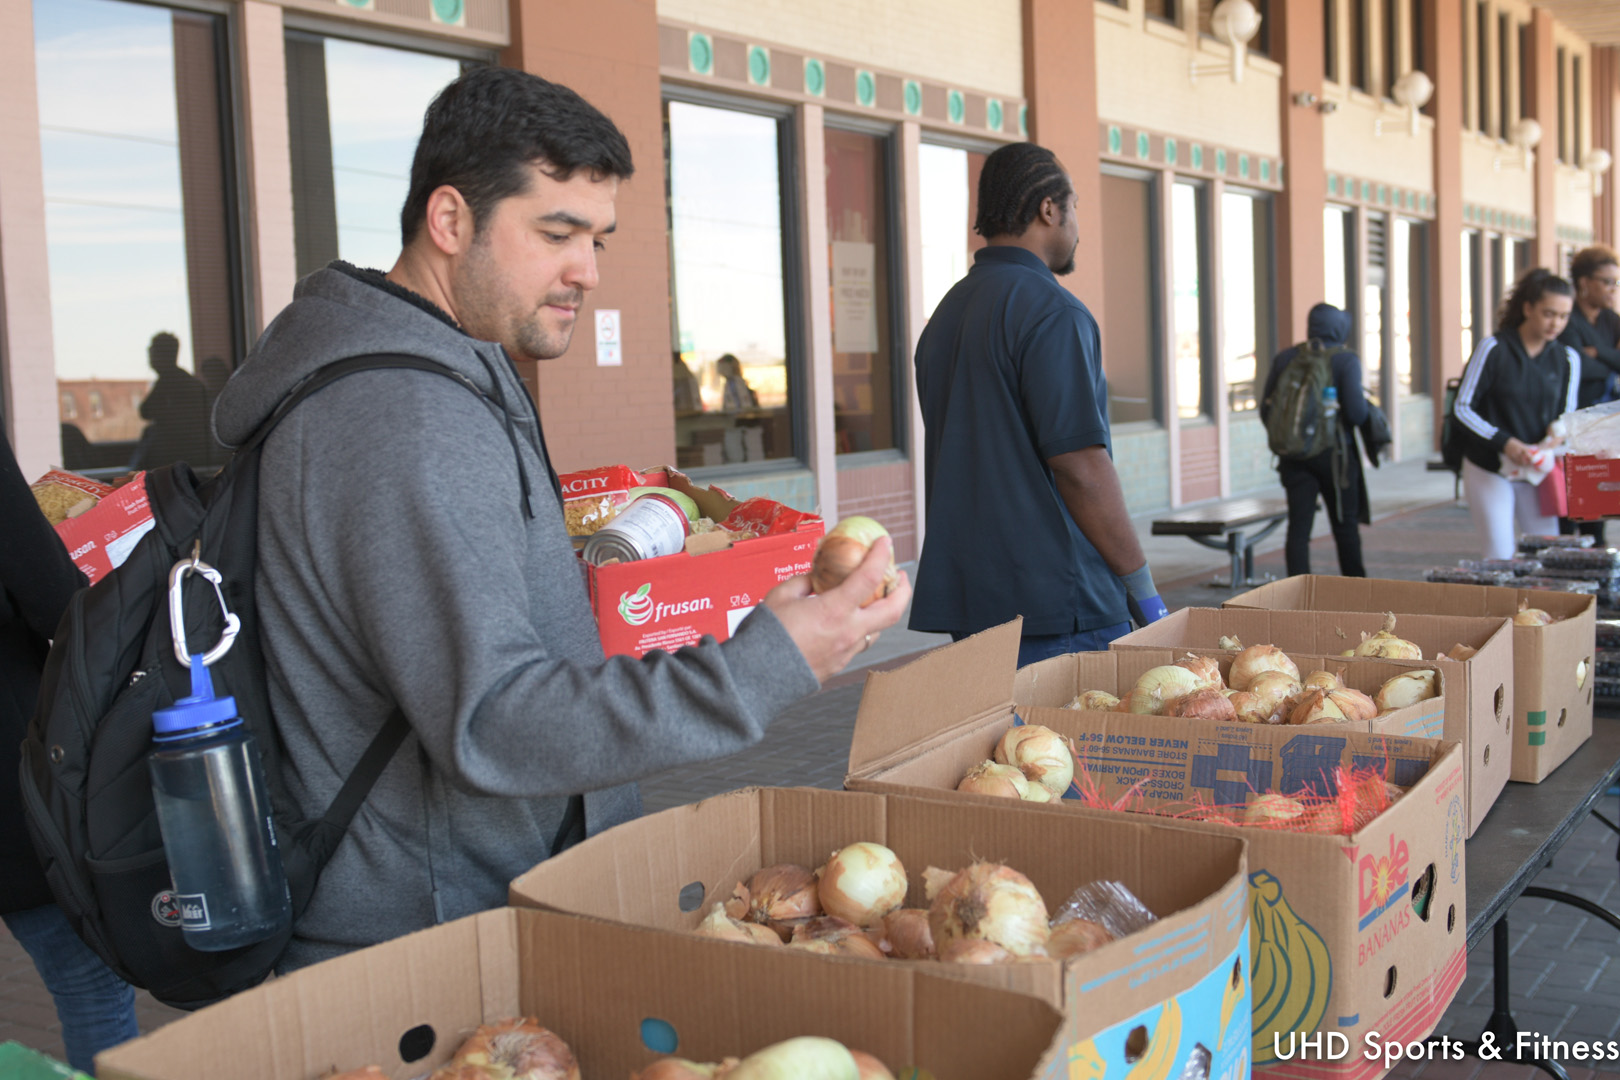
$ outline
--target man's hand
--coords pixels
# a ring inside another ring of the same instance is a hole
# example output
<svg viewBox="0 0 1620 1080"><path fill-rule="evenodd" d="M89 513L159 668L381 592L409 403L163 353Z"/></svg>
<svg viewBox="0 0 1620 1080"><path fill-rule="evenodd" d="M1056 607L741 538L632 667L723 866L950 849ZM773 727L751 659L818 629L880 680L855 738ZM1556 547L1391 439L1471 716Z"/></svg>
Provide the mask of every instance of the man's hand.
<svg viewBox="0 0 1620 1080"><path fill-rule="evenodd" d="M893 546L889 538L879 538L862 561L840 585L822 594L811 594L808 576L797 576L780 584L766 595L762 603L776 615L821 683L843 669L855 655L869 647L882 630L897 623L909 603L912 589L903 571L893 591L863 608L859 605L880 589Z"/></svg>

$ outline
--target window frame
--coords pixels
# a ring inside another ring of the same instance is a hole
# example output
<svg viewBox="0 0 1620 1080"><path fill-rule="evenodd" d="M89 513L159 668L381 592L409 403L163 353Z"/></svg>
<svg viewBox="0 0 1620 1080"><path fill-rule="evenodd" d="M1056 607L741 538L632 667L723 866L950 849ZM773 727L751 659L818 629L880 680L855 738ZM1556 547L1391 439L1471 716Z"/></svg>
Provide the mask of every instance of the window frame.
<svg viewBox="0 0 1620 1080"><path fill-rule="evenodd" d="M1166 214L1162 203L1161 170L1143 169L1105 162L1099 166L1100 174L1146 184L1147 209L1146 233L1149 295L1149 353L1148 358L1149 418L1117 422L1113 419L1111 401L1108 411L1110 429L1168 430L1175 408L1166 378L1167 362L1174 367L1165 334L1167 301L1164 292L1167 250L1164 225ZM1106 376L1107 364L1105 356L1101 363Z"/></svg>
<svg viewBox="0 0 1620 1080"><path fill-rule="evenodd" d="M1194 191L1195 201L1199 324L1198 331L1200 355L1200 391L1197 416L1182 418L1175 388L1167 388L1168 411L1182 425L1215 422L1218 394L1217 383L1224 388L1212 330L1215 316L1213 301L1214 264L1212 215L1216 212L1213 196L1214 185L1201 177L1172 172L1170 177L1172 204L1167 215L1172 231L1174 227L1174 193L1177 185L1183 185ZM1170 243L1161 247L1168 259L1171 287L1174 293L1174 235L1163 238ZM1170 365L1173 375L1176 364L1174 341L1177 331L1174 322L1174 299L1169 302L1171 322Z"/></svg>
<svg viewBox="0 0 1620 1080"><path fill-rule="evenodd" d="M699 106L742 112L774 119L778 125L778 175L781 221L781 250L784 303L784 343L791 454L757 462L740 462L694 467L685 471L697 482L720 477L736 479L812 469L809 398L811 386L808 334L809 313L804 308L807 281L806 244L800 225L802 216L801 163L798 149L800 117L795 105L665 81L660 84L660 114L666 102L674 101ZM668 273L673 288L675 271L671 249ZM660 135L665 124L660 116Z"/></svg>
<svg viewBox="0 0 1620 1080"><path fill-rule="evenodd" d="M1231 383L1227 376L1224 356L1217 357L1220 368L1220 392L1226 399L1228 416L1258 415L1258 404L1269 370L1270 361L1281 348L1277 341L1277 192L1235 184L1224 184L1222 190L1222 198L1229 194L1241 196L1264 206L1266 251L1259 256L1259 244L1255 245L1257 263L1263 262L1267 270L1255 291L1255 302L1263 311L1257 311L1255 353L1256 372L1255 377L1256 408L1252 410L1231 410ZM1223 331L1226 323L1224 310L1221 315ZM1226 241L1223 222L1223 243ZM1222 298L1226 295L1223 287Z"/></svg>

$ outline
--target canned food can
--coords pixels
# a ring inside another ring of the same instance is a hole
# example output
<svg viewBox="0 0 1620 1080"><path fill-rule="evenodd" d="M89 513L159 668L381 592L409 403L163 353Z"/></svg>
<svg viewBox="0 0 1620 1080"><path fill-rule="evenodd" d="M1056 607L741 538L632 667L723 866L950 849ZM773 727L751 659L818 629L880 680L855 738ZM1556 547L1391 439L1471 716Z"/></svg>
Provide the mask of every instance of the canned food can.
<svg viewBox="0 0 1620 1080"><path fill-rule="evenodd" d="M614 519L586 539L583 558L593 565L600 566L660 557L680 552L690 531L690 522L685 512L675 501L664 495L648 493L627 504Z"/></svg>

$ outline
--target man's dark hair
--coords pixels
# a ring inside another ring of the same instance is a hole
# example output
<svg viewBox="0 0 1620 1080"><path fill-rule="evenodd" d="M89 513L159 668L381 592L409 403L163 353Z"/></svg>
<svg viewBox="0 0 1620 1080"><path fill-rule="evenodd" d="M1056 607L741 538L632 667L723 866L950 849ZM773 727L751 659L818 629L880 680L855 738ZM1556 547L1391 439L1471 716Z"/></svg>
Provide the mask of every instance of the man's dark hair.
<svg viewBox="0 0 1620 1080"><path fill-rule="evenodd" d="M179 340L175 335L166 331L155 333L149 344L149 356L155 362L173 363L177 362L179 347Z"/></svg>
<svg viewBox="0 0 1620 1080"><path fill-rule="evenodd" d="M527 191L530 165L537 166L554 179L565 182L581 170L595 178L630 178L634 169L628 141L611 120L569 88L513 68L481 67L468 71L445 87L427 108L421 137L412 162L409 192L401 214L402 242L409 246L424 220L430 193L445 184L454 187L468 203L479 232L498 201Z"/></svg>
<svg viewBox="0 0 1620 1080"><path fill-rule="evenodd" d="M996 150L986 158L979 178L978 203L975 231L986 238L1002 235L1021 236L1038 214L1042 201L1048 198L1055 199L1066 214L1066 200L1073 190L1069 179L1052 151L1032 143L1011 143Z"/></svg>
<svg viewBox="0 0 1620 1080"><path fill-rule="evenodd" d="M1576 282L1594 276L1606 266L1620 266L1620 255L1611 248L1601 245L1592 245L1575 254L1571 264L1571 278Z"/></svg>

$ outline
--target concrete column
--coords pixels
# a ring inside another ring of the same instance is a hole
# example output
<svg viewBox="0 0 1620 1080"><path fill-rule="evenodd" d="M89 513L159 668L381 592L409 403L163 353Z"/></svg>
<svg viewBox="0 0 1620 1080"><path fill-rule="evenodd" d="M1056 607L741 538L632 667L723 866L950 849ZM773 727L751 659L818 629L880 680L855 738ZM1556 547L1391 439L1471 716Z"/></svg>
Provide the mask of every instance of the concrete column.
<svg viewBox="0 0 1620 1080"><path fill-rule="evenodd" d="M1420 64L1436 86L1430 108L1434 120L1433 141L1436 210L1429 236L1432 293L1429 297L1430 387L1436 445L1443 420L1446 380L1459 376L1467 357L1463 354L1460 336L1462 301L1462 262L1459 239L1464 223L1462 188L1462 142L1466 120L1462 84L1465 43L1455 30L1462 23L1462 0L1437 0L1425 6L1424 38L1427 52Z"/></svg>
<svg viewBox="0 0 1620 1080"><path fill-rule="evenodd" d="M1323 224L1326 196L1322 114L1314 107L1295 105L1294 94L1309 94L1319 99L1323 90L1323 6L1315 3L1274 3L1269 6L1273 47L1284 68L1280 100L1282 145L1286 184L1278 199L1276 219L1277 341L1280 346L1304 339L1309 308L1322 299L1325 283Z"/></svg>
<svg viewBox="0 0 1620 1080"><path fill-rule="evenodd" d="M290 140L287 109L284 34L281 6L261 0L243 0L240 13L240 43L243 126L247 153L248 245L251 274L246 293L252 310L247 315L251 336L255 336L290 302L297 278L292 194Z"/></svg>
<svg viewBox="0 0 1620 1080"><path fill-rule="evenodd" d="M1104 254L1101 249L1101 180L1098 135L1098 100L1095 72L1095 18L1092 3L1072 0L1022 0L1025 93L1029 109L1029 139L1053 151L1069 172L1078 197L1079 233L1075 272L1059 280L1103 321L1102 300Z"/></svg>
<svg viewBox="0 0 1620 1080"><path fill-rule="evenodd" d="M51 314L32 6L26 3L0 5L0 117L0 144L7 148L0 156L0 379L0 405L4 406L6 428L25 478L32 480L61 459Z"/></svg>
<svg viewBox="0 0 1620 1080"><path fill-rule="evenodd" d="M830 279L823 106L809 103L800 106L797 128L798 154L801 165L798 179L800 230L804 245L804 278L800 301L806 314L807 385L809 393L809 459L815 478L818 505L824 518L835 522L839 516L832 327L827 290Z"/></svg>
<svg viewBox="0 0 1620 1080"><path fill-rule="evenodd" d="M1553 16L1539 6L1533 10L1530 36L1531 52L1528 82L1532 99L1527 105L1526 115L1537 120L1542 128L1541 143L1536 147L1533 169L1535 187L1534 204L1537 228L1533 251L1533 265L1551 268L1558 267L1556 204L1558 129L1558 107L1556 57Z"/></svg>

